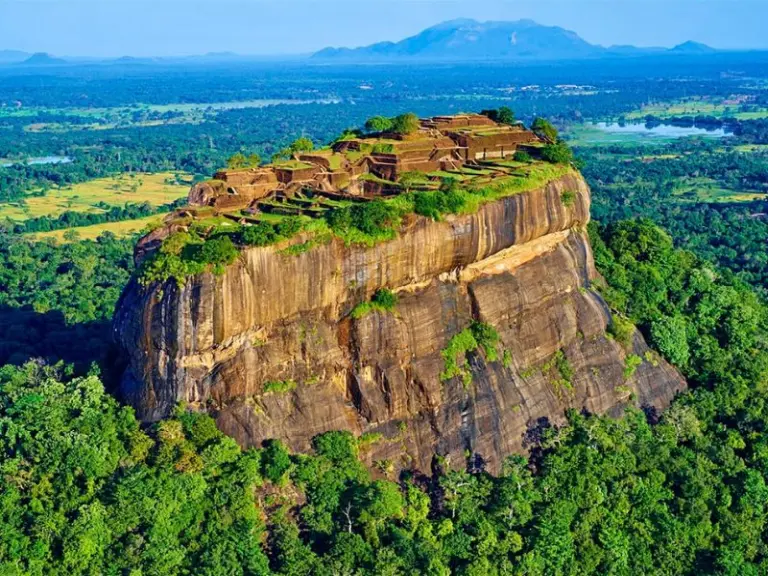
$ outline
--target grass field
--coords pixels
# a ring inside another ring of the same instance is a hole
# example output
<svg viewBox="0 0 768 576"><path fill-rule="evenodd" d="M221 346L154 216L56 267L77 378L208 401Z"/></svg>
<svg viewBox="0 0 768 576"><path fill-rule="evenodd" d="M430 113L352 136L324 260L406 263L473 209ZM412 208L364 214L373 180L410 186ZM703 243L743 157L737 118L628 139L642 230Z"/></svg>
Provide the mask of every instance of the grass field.
<svg viewBox="0 0 768 576"><path fill-rule="evenodd" d="M173 173L122 175L113 177L98 179L68 187L49 191L45 196L30 196L22 203L0 203L0 220L7 218L16 221L23 221L34 217L47 216L55 217L66 211L87 212L104 212L97 204L104 203L110 206L122 206L128 203L139 203L148 202L153 206L161 206L186 196L192 181L192 175Z"/></svg>
<svg viewBox="0 0 768 576"><path fill-rule="evenodd" d="M36 240L40 240L52 238L58 243L62 243L70 241L65 238L66 233L77 233L77 240L93 240L105 232L110 232L119 237L123 237L138 233L154 225L161 223L166 214L161 214L139 219L125 221L101 224L90 226L66 229L42 233L29 234L28 236Z"/></svg>
<svg viewBox="0 0 768 576"><path fill-rule="evenodd" d="M734 150L738 152L750 153L755 152L764 152L768 151L768 145L762 144L744 144L733 147Z"/></svg>
<svg viewBox="0 0 768 576"><path fill-rule="evenodd" d="M768 109L761 109L746 111L740 111L740 105L727 105L716 102L701 100L691 100L689 101L653 103L625 116L630 120L636 120L641 119L648 115L656 116L661 118L679 116L686 116L705 115L719 117L728 116L743 120L759 119L768 117Z"/></svg>
<svg viewBox="0 0 768 576"><path fill-rule="evenodd" d="M720 203L749 202L766 198L766 194L754 191L743 191L726 188L721 186L713 179L702 177L695 178L684 178L680 180L674 194L683 202L710 203Z"/></svg>

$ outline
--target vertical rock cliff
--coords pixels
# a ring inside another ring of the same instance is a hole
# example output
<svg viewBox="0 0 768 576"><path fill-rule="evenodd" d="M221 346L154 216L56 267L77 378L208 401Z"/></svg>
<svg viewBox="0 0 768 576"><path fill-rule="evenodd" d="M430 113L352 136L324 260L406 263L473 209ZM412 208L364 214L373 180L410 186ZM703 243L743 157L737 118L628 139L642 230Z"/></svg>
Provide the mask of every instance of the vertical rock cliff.
<svg viewBox="0 0 768 576"><path fill-rule="evenodd" d="M279 438L296 450L308 449L312 437L324 431L343 429L374 439L365 450L370 462L428 470L434 454L446 455L459 464L470 453L496 471L505 455L527 448L526 433L545 422L560 424L568 407L618 415L626 405L665 407L685 383L676 371L648 349L639 332L622 345L606 334L611 312L590 285L597 275L585 230L589 217L589 191L581 176L573 172L538 189L486 204L476 213L435 222L415 215L405 222L396 239L368 248L334 240L298 255L288 254L279 246L247 249L223 275L203 274L190 278L180 287L173 281L145 288L132 281L121 298L114 322L115 336L129 359L120 390L145 421L163 417L179 402L212 413L221 429L245 445L258 445L266 438ZM444 350L475 321L491 326L500 335L496 353L489 355L481 346L457 357L472 379L440 379L445 367ZM392 311L376 311L354 320L349 312L383 287L398 293L398 303Z"/></svg>

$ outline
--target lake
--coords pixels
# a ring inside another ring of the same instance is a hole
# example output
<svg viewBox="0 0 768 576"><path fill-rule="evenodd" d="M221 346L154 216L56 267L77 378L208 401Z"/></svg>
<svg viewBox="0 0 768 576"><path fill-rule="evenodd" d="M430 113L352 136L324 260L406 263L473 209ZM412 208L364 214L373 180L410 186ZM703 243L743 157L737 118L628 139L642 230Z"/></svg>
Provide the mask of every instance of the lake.
<svg viewBox="0 0 768 576"><path fill-rule="evenodd" d="M41 157L29 158L24 161L16 161L4 159L0 159L0 167L24 163L28 165L64 164L70 163L73 161L70 157L64 156L47 156Z"/></svg>
<svg viewBox="0 0 768 576"><path fill-rule="evenodd" d="M593 124L594 127L605 133L620 136L631 136L643 138L663 138L672 139L695 136L708 137L723 137L727 135L724 129L706 130L702 128L692 127L683 127L664 124L648 128L645 124L640 123L636 124L626 124L622 125L615 123L598 122Z"/></svg>

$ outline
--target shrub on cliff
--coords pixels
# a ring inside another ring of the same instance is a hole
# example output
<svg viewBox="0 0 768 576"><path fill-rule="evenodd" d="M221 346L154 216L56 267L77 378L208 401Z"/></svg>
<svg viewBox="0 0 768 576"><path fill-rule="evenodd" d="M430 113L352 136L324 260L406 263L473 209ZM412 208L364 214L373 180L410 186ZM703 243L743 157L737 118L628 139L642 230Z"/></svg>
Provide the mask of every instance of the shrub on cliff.
<svg viewBox="0 0 768 576"><path fill-rule="evenodd" d="M143 262L138 275L141 284L148 285L157 281L162 282L173 277L180 286L187 276L198 274L210 269L217 274L223 273L226 267L235 261L239 253L236 247L228 235L220 235L204 240L197 235L186 232L179 232L168 237L157 251L150 256Z"/></svg>
<svg viewBox="0 0 768 576"><path fill-rule="evenodd" d="M284 238L289 238L297 234L302 230L303 226L301 219L297 216L286 216L276 224L277 233Z"/></svg>
<svg viewBox="0 0 768 576"><path fill-rule="evenodd" d="M388 289L379 289L373 296L370 302L364 302L356 306L351 313L351 317L355 319L359 319L374 311L388 312L393 310L398 301L397 295Z"/></svg>
<svg viewBox="0 0 768 576"><path fill-rule="evenodd" d="M359 204L349 207L336 208L327 212L325 216L326 221L333 231L342 238L349 242L356 242L371 243L381 239L387 239L393 237L395 232L395 227L399 219L399 214L396 208L382 200L378 199L373 201Z"/></svg>
<svg viewBox="0 0 768 576"><path fill-rule="evenodd" d="M251 246L266 246L275 242L278 238L277 232L272 224L265 222L260 222L250 226L244 227L241 233L241 239L244 244Z"/></svg>
<svg viewBox="0 0 768 576"><path fill-rule="evenodd" d="M470 327L452 337L447 347L441 352L444 362L444 369L440 376L441 381L447 381L455 377L461 377L464 386L468 387L472 381L472 375L469 370L466 355L480 348L484 351L488 361L493 362L498 361L498 350L499 336L496 330L489 324L477 321L473 321Z"/></svg>
<svg viewBox="0 0 768 576"><path fill-rule="evenodd" d="M240 241L247 246L267 246L275 243L282 239L288 239L301 232L304 226L300 217L294 216L287 216L274 225L268 222L261 222L248 226L244 227L238 236Z"/></svg>
<svg viewBox="0 0 768 576"><path fill-rule="evenodd" d="M201 262L216 266L225 266L234 262L237 259L239 252L228 235L222 235L206 240L200 247L199 257Z"/></svg>
<svg viewBox="0 0 768 576"><path fill-rule="evenodd" d="M428 191L418 192L413 195L414 207L414 213L436 220L440 220L442 215L447 213L454 214L459 213L466 204L465 196L468 192L457 189L453 189L446 191Z"/></svg>
<svg viewBox="0 0 768 576"><path fill-rule="evenodd" d="M352 225L367 234L373 235L389 229L393 226L397 216L393 207L380 200L376 200L363 204L357 204L351 208Z"/></svg>
<svg viewBox="0 0 768 576"><path fill-rule="evenodd" d="M531 126L531 130L541 139L550 144L555 144L559 139L559 134L556 128L548 121L542 118L536 117Z"/></svg>
<svg viewBox="0 0 768 576"><path fill-rule="evenodd" d="M442 180L439 191L424 191L418 192L413 195L414 213L437 220L440 220L442 213L459 214L467 204L467 197L471 192L461 189L456 179L452 178L446 178Z"/></svg>
<svg viewBox="0 0 768 576"><path fill-rule="evenodd" d="M514 154L513 159L518 162L529 163L533 162L532 156L527 152L523 150L517 150Z"/></svg>
<svg viewBox="0 0 768 576"><path fill-rule="evenodd" d="M556 142L558 143L548 144L542 148L541 155L542 159L548 162L558 164L571 164L574 160L573 152L565 142Z"/></svg>

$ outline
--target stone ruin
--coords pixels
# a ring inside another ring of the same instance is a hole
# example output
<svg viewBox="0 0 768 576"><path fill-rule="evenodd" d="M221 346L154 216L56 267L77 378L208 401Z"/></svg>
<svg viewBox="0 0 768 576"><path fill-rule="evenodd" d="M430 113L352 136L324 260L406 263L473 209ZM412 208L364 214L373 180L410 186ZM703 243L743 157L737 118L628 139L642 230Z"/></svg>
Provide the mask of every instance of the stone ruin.
<svg viewBox="0 0 768 576"><path fill-rule="evenodd" d="M512 157L516 150L523 148L534 156L541 143L535 134L520 125L503 125L477 113L451 116L438 116L420 121L420 129L409 135L389 133L343 139L326 148L295 155L292 159L257 168L220 170L211 180L195 185L189 194L188 203L190 207L208 207L224 212L243 210L258 212L262 203L274 198L289 198L306 192L362 200L399 192L398 180L407 172L429 173L458 170Z"/></svg>

